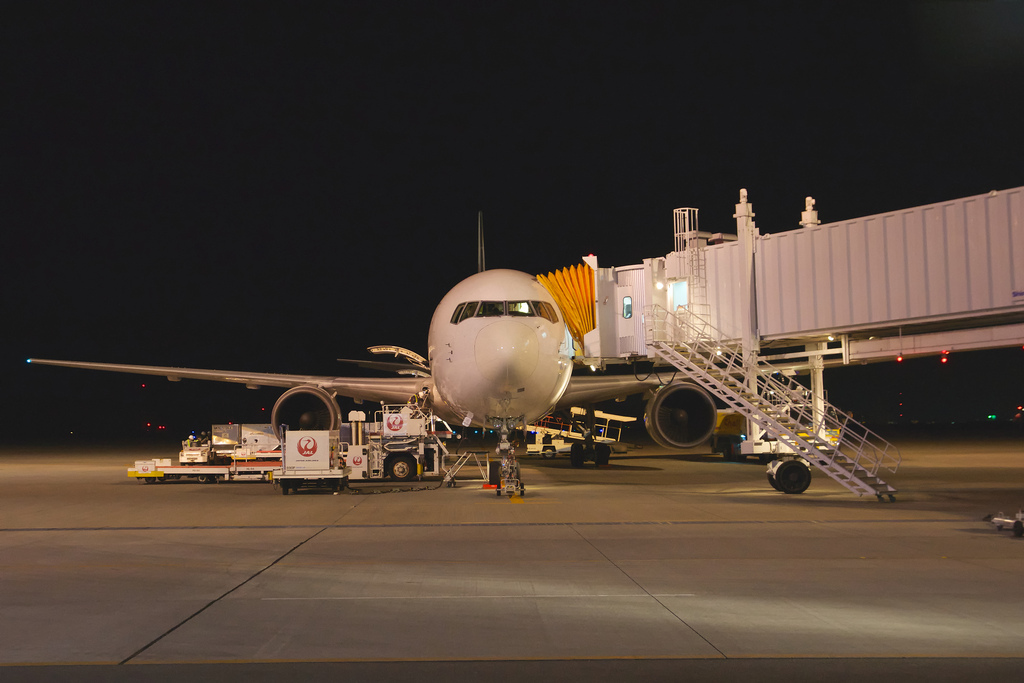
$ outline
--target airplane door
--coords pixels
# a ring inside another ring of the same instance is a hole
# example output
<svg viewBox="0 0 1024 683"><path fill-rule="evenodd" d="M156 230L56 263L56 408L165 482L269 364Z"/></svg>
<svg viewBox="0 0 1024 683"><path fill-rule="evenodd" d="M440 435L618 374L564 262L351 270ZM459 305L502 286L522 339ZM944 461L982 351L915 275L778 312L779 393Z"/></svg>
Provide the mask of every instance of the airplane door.
<svg viewBox="0 0 1024 683"><path fill-rule="evenodd" d="M638 336L638 325L642 325L642 308L638 308L638 302L634 296L633 286L629 285L618 285L616 289L617 312L616 312L618 347L617 351L620 357L639 353L638 340L642 346L643 337L642 330Z"/></svg>

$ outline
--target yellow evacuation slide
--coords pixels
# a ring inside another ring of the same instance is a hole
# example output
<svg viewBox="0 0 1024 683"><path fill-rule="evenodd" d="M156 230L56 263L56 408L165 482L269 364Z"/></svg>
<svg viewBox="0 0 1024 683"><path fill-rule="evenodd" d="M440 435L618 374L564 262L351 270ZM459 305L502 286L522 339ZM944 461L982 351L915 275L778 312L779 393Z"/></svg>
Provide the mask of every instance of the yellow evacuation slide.
<svg viewBox="0 0 1024 683"><path fill-rule="evenodd" d="M576 266L568 267L556 272L537 276L538 281L551 293L562 313L570 333L575 341L582 345L584 335L595 328L594 315L594 271L589 265L582 263Z"/></svg>

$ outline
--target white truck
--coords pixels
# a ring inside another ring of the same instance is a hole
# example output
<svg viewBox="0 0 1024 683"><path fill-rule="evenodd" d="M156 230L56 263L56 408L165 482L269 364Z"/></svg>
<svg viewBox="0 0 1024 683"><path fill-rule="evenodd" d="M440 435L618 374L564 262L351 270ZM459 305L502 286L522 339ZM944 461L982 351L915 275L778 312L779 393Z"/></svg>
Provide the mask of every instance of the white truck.
<svg viewBox="0 0 1024 683"><path fill-rule="evenodd" d="M282 465L272 473L272 479L285 495L301 487L329 488L335 491L345 487L350 481L391 479L395 481L407 481L424 476L443 476L444 461L448 453L443 440L452 437L450 428L430 412L412 402L407 404L385 405L376 413L374 421L367 422L365 413L356 410L349 414L349 421L335 431L286 431Z"/></svg>

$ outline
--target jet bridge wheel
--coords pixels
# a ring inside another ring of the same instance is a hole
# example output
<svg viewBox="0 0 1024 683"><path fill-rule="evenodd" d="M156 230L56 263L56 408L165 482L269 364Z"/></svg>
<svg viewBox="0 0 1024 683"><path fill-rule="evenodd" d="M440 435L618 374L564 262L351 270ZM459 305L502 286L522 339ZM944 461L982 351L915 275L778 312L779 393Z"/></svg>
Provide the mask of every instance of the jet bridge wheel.
<svg viewBox="0 0 1024 683"><path fill-rule="evenodd" d="M780 465L776 470L774 479L778 489L784 493L789 494L796 494L803 493L808 488L811 481L811 473L809 468L803 461L797 460L787 460Z"/></svg>

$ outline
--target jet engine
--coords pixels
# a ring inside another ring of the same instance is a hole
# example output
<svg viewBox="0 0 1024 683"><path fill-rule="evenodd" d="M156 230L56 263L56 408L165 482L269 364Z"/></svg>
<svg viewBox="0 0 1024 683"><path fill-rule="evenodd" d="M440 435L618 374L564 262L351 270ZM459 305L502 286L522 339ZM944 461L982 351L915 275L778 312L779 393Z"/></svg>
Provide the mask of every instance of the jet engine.
<svg viewBox="0 0 1024 683"><path fill-rule="evenodd" d="M271 422L276 435L281 439L280 424L286 424L291 429L316 430L338 430L342 421L341 411L333 395L320 387L312 386L297 386L286 391L277 400L272 410Z"/></svg>
<svg viewBox="0 0 1024 683"><path fill-rule="evenodd" d="M717 417L717 410L713 399L709 393L697 385L689 382L673 382L659 389L647 403L645 410L645 425L648 432L657 443L666 448L687 448L699 445L708 440L716 427Z"/></svg>

